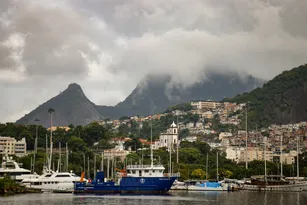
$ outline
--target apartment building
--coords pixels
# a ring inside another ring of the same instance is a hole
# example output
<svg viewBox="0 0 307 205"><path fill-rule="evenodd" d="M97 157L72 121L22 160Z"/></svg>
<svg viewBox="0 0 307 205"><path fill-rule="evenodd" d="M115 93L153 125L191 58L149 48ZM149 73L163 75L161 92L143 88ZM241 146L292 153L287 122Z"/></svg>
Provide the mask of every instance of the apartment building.
<svg viewBox="0 0 307 205"><path fill-rule="evenodd" d="M27 151L26 146L26 142L25 138L23 138L19 141L18 142L15 138L9 137L1 137L0 135L0 154L5 154L7 153L9 155L15 155L19 157L25 156Z"/></svg>
<svg viewBox="0 0 307 205"><path fill-rule="evenodd" d="M197 109L215 109L221 106L222 104L222 103L211 101L198 101L196 102L191 102L191 106Z"/></svg>
<svg viewBox="0 0 307 205"><path fill-rule="evenodd" d="M267 162L268 161L273 161L273 151L269 150L264 151L262 148L256 147L249 147L247 151L245 150L247 149L242 150L240 154L239 162L246 162L246 158L247 156L247 161L249 162L254 160L258 160L263 161L265 158Z"/></svg>

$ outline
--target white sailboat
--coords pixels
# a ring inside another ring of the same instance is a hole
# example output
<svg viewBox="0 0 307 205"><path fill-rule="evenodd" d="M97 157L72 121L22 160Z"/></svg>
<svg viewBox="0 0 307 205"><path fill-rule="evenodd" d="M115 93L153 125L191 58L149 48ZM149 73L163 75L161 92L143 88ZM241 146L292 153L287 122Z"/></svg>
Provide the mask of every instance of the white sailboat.
<svg viewBox="0 0 307 205"><path fill-rule="evenodd" d="M285 180L282 171L282 156L281 159L281 175L267 175L266 164L266 138L264 138L264 153L265 167L265 171L264 175L256 176L252 176L251 179L251 183L243 185L243 189L253 191L264 191L285 192L300 192L304 190L306 188L307 184L303 183L297 183L293 182L293 183L290 182ZM297 170L299 170L299 163L297 159ZM299 171L297 171L297 176L299 179ZM297 142L297 150L299 150L298 146L300 145ZM281 150L282 148L282 137L281 139ZM298 156L299 152L297 152L297 158L298 160Z"/></svg>

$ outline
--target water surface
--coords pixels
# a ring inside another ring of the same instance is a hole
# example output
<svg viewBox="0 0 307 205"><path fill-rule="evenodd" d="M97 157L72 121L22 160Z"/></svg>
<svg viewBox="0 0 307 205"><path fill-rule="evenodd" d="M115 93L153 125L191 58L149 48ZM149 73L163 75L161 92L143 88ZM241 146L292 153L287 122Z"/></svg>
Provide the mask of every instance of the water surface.
<svg viewBox="0 0 307 205"><path fill-rule="evenodd" d="M240 191L238 192L188 192L173 192L168 196L91 196L93 195L85 196L77 196L70 194L32 194L4 197L0 197L0 204L3 205L74 205L88 204L87 205L160 205L196 205L200 204L205 205L222 205L226 204L241 205L307 205L307 192L293 193L273 193Z"/></svg>

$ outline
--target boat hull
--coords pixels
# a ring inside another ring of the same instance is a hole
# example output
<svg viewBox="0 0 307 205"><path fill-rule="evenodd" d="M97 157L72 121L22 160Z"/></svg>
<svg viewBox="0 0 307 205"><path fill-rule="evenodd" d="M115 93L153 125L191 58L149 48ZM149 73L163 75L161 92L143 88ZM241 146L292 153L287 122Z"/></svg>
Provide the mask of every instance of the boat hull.
<svg viewBox="0 0 307 205"><path fill-rule="evenodd" d="M243 185L242 189L252 191L262 191L279 192L300 192L306 189L307 184L289 184L287 185Z"/></svg>
<svg viewBox="0 0 307 205"><path fill-rule="evenodd" d="M77 194L121 194L152 195L156 195L167 194L171 187L173 183L177 177L123 177L121 180L119 185L116 185L112 182L91 183L79 182L75 184L74 193Z"/></svg>
<svg viewBox="0 0 307 205"><path fill-rule="evenodd" d="M188 186L187 190L190 191L226 191L227 189L222 188L224 187L204 187L196 186L190 185L192 186Z"/></svg>

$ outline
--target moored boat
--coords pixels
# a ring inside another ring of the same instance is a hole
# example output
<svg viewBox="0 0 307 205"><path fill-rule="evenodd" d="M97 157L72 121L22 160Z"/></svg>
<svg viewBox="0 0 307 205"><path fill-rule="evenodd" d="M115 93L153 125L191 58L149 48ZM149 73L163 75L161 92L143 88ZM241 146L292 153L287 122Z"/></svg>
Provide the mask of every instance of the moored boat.
<svg viewBox="0 0 307 205"><path fill-rule="evenodd" d="M96 178L91 182L79 182L75 183L74 192L76 194L139 194L143 195L150 194L167 194L174 182L178 178L177 174L172 175L166 174L162 174L165 168L161 165L131 165L127 167L127 171L118 173L119 177L117 181L109 180L105 180L103 171L96 172Z"/></svg>
<svg viewBox="0 0 307 205"><path fill-rule="evenodd" d="M188 186L188 191L225 191L228 189L224 187L223 187L221 183L217 182L213 182L208 181L201 183L199 183L199 182L194 185L192 185Z"/></svg>
<svg viewBox="0 0 307 205"><path fill-rule="evenodd" d="M306 188L307 184L303 183L299 183L291 182L285 180L279 175L269 175L267 176L261 175L257 176L252 176L250 182L251 183L245 183L242 188L245 190L256 191L264 191L285 192L300 192L304 190Z"/></svg>
<svg viewBox="0 0 307 205"><path fill-rule="evenodd" d="M39 176L39 175L35 173L31 173L31 171L27 169L22 168L12 157L10 157L6 154L3 158L3 160L0 169L0 178L6 176L10 176L11 179L16 181L19 182L20 182L25 179L36 178Z"/></svg>

